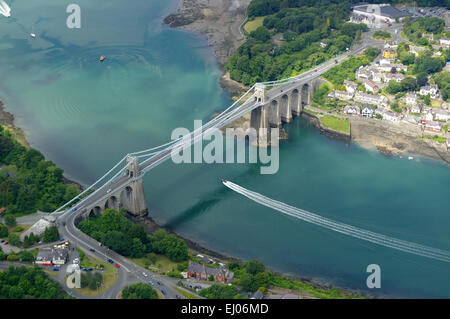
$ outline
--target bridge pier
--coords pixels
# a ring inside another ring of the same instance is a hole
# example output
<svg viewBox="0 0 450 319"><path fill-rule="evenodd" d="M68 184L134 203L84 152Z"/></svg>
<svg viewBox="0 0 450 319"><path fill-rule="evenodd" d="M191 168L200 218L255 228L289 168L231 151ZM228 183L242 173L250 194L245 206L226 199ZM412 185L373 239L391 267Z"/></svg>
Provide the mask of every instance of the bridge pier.
<svg viewBox="0 0 450 319"><path fill-rule="evenodd" d="M144 215L148 213L142 177L132 181L126 186L121 195L121 206L128 212L135 216ZM139 165L138 158L134 157L128 157L126 161L127 161L127 168L124 173L131 179L136 177L140 175L140 170Z"/></svg>

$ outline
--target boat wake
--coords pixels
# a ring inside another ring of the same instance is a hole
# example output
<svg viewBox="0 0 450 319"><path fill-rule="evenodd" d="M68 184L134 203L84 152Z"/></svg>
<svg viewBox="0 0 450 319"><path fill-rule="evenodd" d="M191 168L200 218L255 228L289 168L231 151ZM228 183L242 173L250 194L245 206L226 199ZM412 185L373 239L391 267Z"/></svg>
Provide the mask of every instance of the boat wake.
<svg viewBox="0 0 450 319"><path fill-rule="evenodd" d="M260 194L246 189L238 185L228 181L222 180L223 184L232 190L260 204L278 211L284 214L337 232L363 240L365 240L376 244L409 253L445 262L450 263L450 252L419 244L402 240L366 230L332 220L310 212L297 208L275 200L271 199Z"/></svg>
<svg viewBox="0 0 450 319"><path fill-rule="evenodd" d="M11 10L7 3L3 0L0 0L0 14L4 15L5 17L9 17L11 16L10 11L11 13Z"/></svg>

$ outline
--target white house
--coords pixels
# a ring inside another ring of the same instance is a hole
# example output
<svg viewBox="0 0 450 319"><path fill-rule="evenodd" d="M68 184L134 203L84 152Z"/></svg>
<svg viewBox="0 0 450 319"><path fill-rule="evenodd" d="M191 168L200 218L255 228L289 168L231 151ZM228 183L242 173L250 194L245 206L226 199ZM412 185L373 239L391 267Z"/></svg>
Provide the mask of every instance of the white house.
<svg viewBox="0 0 450 319"><path fill-rule="evenodd" d="M334 98L342 100L348 100L352 98L353 96L353 94L349 92L346 91L334 90L333 91L332 90L328 96L330 98Z"/></svg>
<svg viewBox="0 0 450 319"><path fill-rule="evenodd" d="M439 44L443 47L448 48L450 47L450 38L442 38L439 40Z"/></svg>
<svg viewBox="0 0 450 319"><path fill-rule="evenodd" d="M354 94L356 90L358 85L355 83L351 81L347 80L344 81L344 82L346 89L347 92L352 94L352 95Z"/></svg>
<svg viewBox="0 0 450 319"><path fill-rule="evenodd" d="M355 101L362 103L367 103L386 107L389 105L389 101L386 96L380 95L374 95L357 91L354 97Z"/></svg>
<svg viewBox="0 0 450 319"><path fill-rule="evenodd" d="M442 124L440 122L432 121L427 121L425 124L425 130L436 132L440 132L442 128Z"/></svg>
<svg viewBox="0 0 450 319"><path fill-rule="evenodd" d="M446 121L450 119L450 113L448 111L441 109L436 109L434 112L434 119L437 120L441 120Z"/></svg>
<svg viewBox="0 0 450 319"><path fill-rule="evenodd" d="M433 121L434 117L432 112L430 111L428 111L425 115L425 119L427 122L432 121Z"/></svg>
<svg viewBox="0 0 450 319"><path fill-rule="evenodd" d="M391 63L390 59L382 58L379 62L380 65L382 66L386 65L390 65Z"/></svg>
<svg viewBox="0 0 450 319"><path fill-rule="evenodd" d="M383 81L383 74L380 72L376 71L372 71L372 81L378 83L382 83Z"/></svg>
<svg viewBox="0 0 450 319"><path fill-rule="evenodd" d="M393 112L392 112L387 111L383 113L383 120L387 120L397 124L399 123L401 118L400 114Z"/></svg>
<svg viewBox="0 0 450 319"><path fill-rule="evenodd" d="M366 104L367 105L364 105L361 112L362 116L367 117L372 117L374 113L374 109L370 106Z"/></svg>
<svg viewBox="0 0 450 319"><path fill-rule="evenodd" d="M396 82L400 82L404 79L404 75L400 73L385 73L384 76L384 82L388 82L392 80Z"/></svg>
<svg viewBox="0 0 450 319"><path fill-rule="evenodd" d="M414 93L409 93L407 94L406 95L406 99L405 97L406 103L406 104L411 105L413 105L417 103L417 95Z"/></svg>
<svg viewBox="0 0 450 319"><path fill-rule="evenodd" d="M360 110L359 107L350 105L348 105L344 107L344 112L345 114L354 115L358 115L360 114Z"/></svg>
<svg viewBox="0 0 450 319"><path fill-rule="evenodd" d="M421 113L421 108L420 104L414 104L411 106L410 113L414 113L419 114Z"/></svg>
<svg viewBox="0 0 450 319"><path fill-rule="evenodd" d="M365 80L367 81L364 81L364 85L367 91L369 91L373 93L377 92L379 89L379 87L373 82L369 80Z"/></svg>
<svg viewBox="0 0 450 319"><path fill-rule="evenodd" d="M426 95L430 95L431 98L436 99L434 98L439 98L439 90L437 85L433 84L431 85L422 86L420 89L420 94L425 96Z"/></svg>

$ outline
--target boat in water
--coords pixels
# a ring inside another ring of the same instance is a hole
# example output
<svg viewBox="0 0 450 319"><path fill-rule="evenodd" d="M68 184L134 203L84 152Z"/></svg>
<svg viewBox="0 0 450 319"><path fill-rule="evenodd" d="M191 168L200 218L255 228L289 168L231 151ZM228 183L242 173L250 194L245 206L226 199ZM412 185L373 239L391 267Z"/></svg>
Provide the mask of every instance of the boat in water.
<svg viewBox="0 0 450 319"><path fill-rule="evenodd" d="M30 33L30 35L32 38L36 38L36 34L34 33Z"/></svg>
<svg viewBox="0 0 450 319"><path fill-rule="evenodd" d="M105 56L101 56L99 60L101 61L99 62L103 62L106 58Z"/></svg>
<svg viewBox="0 0 450 319"><path fill-rule="evenodd" d="M10 17L11 15L11 10L7 3L5 1L1 0L0 1L0 14L1 14L6 17Z"/></svg>

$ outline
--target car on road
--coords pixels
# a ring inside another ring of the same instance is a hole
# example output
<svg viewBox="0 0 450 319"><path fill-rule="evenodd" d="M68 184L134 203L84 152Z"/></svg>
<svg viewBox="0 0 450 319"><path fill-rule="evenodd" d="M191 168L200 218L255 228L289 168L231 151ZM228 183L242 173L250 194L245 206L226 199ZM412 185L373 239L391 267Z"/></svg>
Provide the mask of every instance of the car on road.
<svg viewBox="0 0 450 319"><path fill-rule="evenodd" d="M176 297L177 299L181 299L181 296L177 294Z"/></svg>
<svg viewBox="0 0 450 319"><path fill-rule="evenodd" d="M142 273L144 277L145 277L149 276L144 272Z"/></svg>
<svg viewBox="0 0 450 319"><path fill-rule="evenodd" d="M120 265L116 263L115 266L116 268L120 268Z"/></svg>
<svg viewBox="0 0 450 319"><path fill-rule="evenodd" d="M317 72L317 69L315 69L314 72Z"/></svg>
<svg viewBox="0 0 450 319"><path fill-rule="evenodd" d="M59 241L62 242L66 239L63 238L60 238Z"/></svg>
<svg viewBox="0 0 450 319"><path fill-rule="evenodd" d="M2 243L4 243L6 241L2 239L1 242Z"/></svg>
<svg viewBox="0 0 450 319"><path fill-rule="evenodd" d="M4 245L8 245L9 244L7 240L6 242L5 240Z"/></svg>
<svg viewBox="0 0 450 319"><path fill-rule="evenodd" d="M59 267L55 267L54 266L53 271L59 271Z"/></svg>
<svg viewBox="0 0 450 319"><path fill-rule="evenodd" d="M167 295L165 291L163 290L161 290L161 292L165 297Z"/></svg>
<svg viewBox="0 0 450 319"><path fill-rule="evenodd" d="M107 260L107 261L112 264L114 263L114 261L110 259Z"/></svg>
<svg viewBox="0 0 450 319"><path fill-rule="evenodd" d="M158 280L157 283L158 285L162 285L161 284Z"/></svg>
<svg viewBox="0 0 450 319"><path fill-rule="evenodd" d="M92 252L95 252L95 249L90 248L89 250Z"/></svg>
<svg viewBox="0 0 450 319"><path fill-rule="evenodd" d="M338 60L336 58L335 60L335 64L338 64Z"/></svg>
<svg viewBox="0 0 450 319"><path fill-rule="evenodd" d="M154 286L154 285L153 281L149 281L148 283L152 286Z"/></svg>
<svg viewBox="0 0 450 319"><path fill-rule="evenodd" d="M108 189L107 191L108 195L111 191L111 189Z"/></svg>

